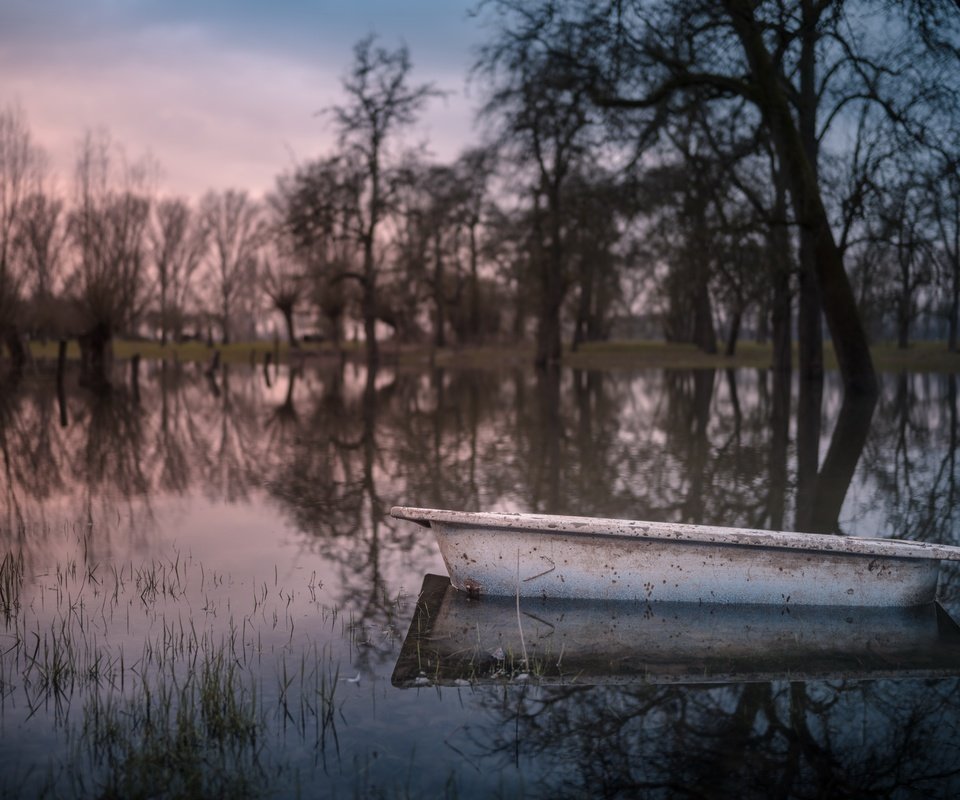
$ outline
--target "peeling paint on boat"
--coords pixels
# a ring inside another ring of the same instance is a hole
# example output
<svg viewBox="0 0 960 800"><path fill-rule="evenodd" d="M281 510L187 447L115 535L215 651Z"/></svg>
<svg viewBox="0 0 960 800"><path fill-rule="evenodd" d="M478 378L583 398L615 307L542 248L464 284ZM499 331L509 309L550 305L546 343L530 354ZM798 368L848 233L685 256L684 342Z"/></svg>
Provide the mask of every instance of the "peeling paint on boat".
<svg viewBox="0 0 960 800"><path fill-rule="evenodd" d="M935 600L941 560L960 560L960 548L906 541L664 523L528 514L477 513L418 508L394 507L390 514L433 529L454 587L473 595L516 595L529 597L712 603L853 606L912 606Z"/></svg>

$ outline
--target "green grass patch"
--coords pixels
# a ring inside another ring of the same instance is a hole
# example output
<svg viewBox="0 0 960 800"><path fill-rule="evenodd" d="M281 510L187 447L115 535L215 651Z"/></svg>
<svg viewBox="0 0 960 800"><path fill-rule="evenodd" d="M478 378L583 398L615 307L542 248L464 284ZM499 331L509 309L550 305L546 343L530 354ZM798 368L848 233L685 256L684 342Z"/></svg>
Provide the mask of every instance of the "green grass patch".
<svg viewBox="0 0 960 800"><path fill-rule="evenodd" d="M740 342L734 356L705 353L693 345L650 341L609 341L583 344L576 352L564 349L563 365L578 369L634 369L657 368L675 369L766 368L773 362L771 345L748 341ZM209 363L217 350L223 363L262 363L268 355L286 361L295 353L297 357L336 356L339 352L330 343L306 343L293 352L286 342L261 341L208 345L203 342L167 343L118 339L112 344L115 359L128 360L138 353L142 359ZM534 358L531 344L474 346L438 349L428 346L399 346L388 342L381 345L384 362L403 366L484 369L522 368L529 366ZM948 352L945 342L918 342L903 350L890 342L872 346L875 365L879 371L960 372L960 354ZM57 359L58 345L55 341L31 342L31 353L36 360ZM363 356L363 343L346 342L341 350L349 356ZM832 346L828 342L824 348L825 367L836 370L837 362ZM81 356L76 341L69 341L67 359L76 360Z"/></svg>
<svg viewBox="0 0 960 800"><path fill-rule="evenodd" d="M195 341L163 344L155 341L115 339L112 344L114 358L126 361L137 355L146 360L163 360L185 362L210 362L215 351L219 351L222 363L262 363L267 354L286 360L290 356L291 348L287 342L259 341L208 345L204 342ZM30 350L33 358L40 360L55 360L58 356L58 342L50 340L45 342L30 342ZM300 346L299 352L306 355L335 354L334 348L329 343L305 343ZM67 359L80 360L79 346L75 340L69 340L67 348ZM359 349L352 343L346 343L343 349L348 353Z"/></svg>
<svg viewBox="0 0 960 800"><path fill-rule="evenodd" d="M706 354L693 345L646 341L616 341L586 344L575 353L564 353L564 364L577 368L598 369L674 368L679 369L766 368L772 365L772 346L749 341L740 343L734 356ZM885 372L905 371L920 372L960 372L960 354L948 352L945 342L919 342L903 350L892 344L879 344L871 348L876 369ZM827 342L824 347L824 361L827 369L836 369L838 365L832 345ZM796 367L796 348L793 361Z"/></svg>

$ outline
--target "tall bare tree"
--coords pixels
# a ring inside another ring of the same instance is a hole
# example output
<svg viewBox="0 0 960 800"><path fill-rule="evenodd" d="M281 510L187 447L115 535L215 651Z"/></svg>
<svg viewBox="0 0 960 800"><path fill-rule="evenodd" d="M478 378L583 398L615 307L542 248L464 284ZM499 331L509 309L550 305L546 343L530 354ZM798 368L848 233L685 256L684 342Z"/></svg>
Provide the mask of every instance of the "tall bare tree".
<svg viewBox="0 0 960 800"><path fill-rule="evenodd" d="M947 343L949 352L958 352L958 329L960 325L960 152L952 159L945 159L937 165L929 179L928 190L932 199L931 210L936 239L935 250L939 266L940 282L945 300L944 304L947 321L948 339Z"/></svg>
<svg viewBox="0 0 960 800"><path fill-rule="evenodd" d="M16 256L26 276L25 289L29 298L28 327L32 335L49 336L62 336L68 332L68 320L64 319L64 303L58 294L61 287L66 250L66 215L64 201L48 190L38 188L25 199L16 237Z"/></svg>
<svg viewBox="0 0 960 800"><path fill-rule="evenodd" d="M23 267L15 262L15 241L23 213L25 200L31 188L31 182L42 157L31 142L31 136L22 110L15 106L0 107L0 338L9 350L15 373L21 370L25 359L25 351L21 338L21 328L23 324L23 286L27 276Z"/></svg>
<svg viewBox="0 0 960 800"><path fill-rule="evenodd" d="M149 197L149 163L128 164L123 154L106 133L87 133L80 143L75 175L75 202L69 216L70 237L74 246L74 260L66 287L79 309L79 337L84 378L96 387L109 385L108 369L112 338L116 333L131 328L144 308L147 264L146 232L151 204Z"/></svg>
<svg viewBox="0 0 960 800"><path fill-rule="evenodd" d="M591 115L587 88L571 71L567 60L556 56L552 47L544 45L522 31L518 34L504 26L497 39L483 50L476 69L491 82L492 89L483 113L496 121L502 150L530 173L534 254L533 262L537 277L538 305L535 363L539 368L558 362L561 356L561 307L571 284L565 241L567 216L564 200L566 183L575 169L582 166L591 151ZM558 30L561 48L568 44Z"/></svg>
<svg viewBox="0 0 960 800"><path fill-rule="evenodd" d="M802 260L812 271L846 386L854 392L875 393L876 381L866 337L819 176L819 157L828 131L865 102L877 106L899 137L923 139L937 118L939 102L955 85L942 70L918 68L921 63L933 67L943 51L956 50L957 12L944 0L907 4L815 2L811 0L757 3L747 0L661 2L649 0L627 3L546 0L532 4L503 0L491 4L509 17L513 37L524 41L528 51L544 46L565 62L600 107L633 115L632 127L642 141L666 119L689 106L690 98L720 108L742 103L762 125L771 139L792 203L803 244ZM819 331L819 314L805 313L801 333L812 340ZM892 28L904 35L896 38L886 34Z"/></svg>
<svg viewBox="0 0 960 800"><path fill-rule="evenodd" d="M332 156L301 165L292 175L284 175L278 181L277 190L271 199L277 233L292 258L299 264L306 283L306 292L321 314L321 321L335 345L339 346L342 338L343 319L348 305L348 293L344 285L345 277L359 271L354 267L358 260L356 250L362 189L364 181L361 168L348 157Z"/></svg>
<svg viewBox="0 0 960 800"><path fill-rule="evenodd" d="M290 347L295 349L299 346L295 331L295 312L305 293L307 283L303 265L298 262L289 251L274 247L271 252L261 260L261 276L264 286L264 290L272 305L282 315Z"/></svg>
<svg viewBox="0 0 960 800"><path fill-rule="evenodd" d="M231 189L220 192L209 192L201 201L201 211L210 239L207 278L216 309L216 317L219 323L223 342L228 343L232 340L234 316L245 291L250 291L256 279L259 250L266 240L267 224L260 205L249 198L245 191Z"/></svg>
<svg viewBox="0 0 960 800"><path fill-rule="evenodd" d="M481 297L479 268L481 253L479 233L488 201L489 187L496 166L497 156L496 149L489 147L475 147L462 152L454 166L463 195L461 210L462 223L466 230L468 239L469 281L470 285L467 320L468 336L476 340L481 334Z"/></svg>
<svg viewBox="0 0 960 800"><path fill-rule="evenodd" d="M362 200L358 208L356 239L362 251L362 264L359 272L343 273L358 280L362 289L362 308L368 360L372 366L380 361L375 329L379 305L377 290L379 266L378 233L389 203L390 187L384 178L390 155L389 149L396 134L413 123L428 99L440 93L430 84L410 85L409 76L412 67L408 49L404 46L392 51L376 45L374 36L367 36L354 46L354 64L342 84L347 101L329 109L339 133L340 143L363 167Z"/></svg>
<svg viewBox="0 0 960 800"><path fill-rule="evenodd" d="M158 292L157 318L160 326L161 342L165 344L172 334L177 339L182 333L185 311L193 280L207 253L208 232L203 220L190 206L187 201L181 198L162 199L156 206L151 226L148 233Z"/></svg>

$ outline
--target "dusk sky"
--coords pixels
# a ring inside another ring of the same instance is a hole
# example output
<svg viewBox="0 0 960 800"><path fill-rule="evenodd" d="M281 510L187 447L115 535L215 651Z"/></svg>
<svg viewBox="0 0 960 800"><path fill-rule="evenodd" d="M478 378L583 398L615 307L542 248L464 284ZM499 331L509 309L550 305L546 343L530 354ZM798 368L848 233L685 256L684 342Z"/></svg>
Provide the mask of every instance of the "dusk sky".
<svg viewBox="0 0 960 800"><path fill-rule="evenodd" d="M105 128L132 160L149 152L162 166L160 190L197 196L207 189L244 188L258 194L271 189L279 172L329 151L335 138L328 121L315 112L342 99L340 81L351 64L353 44L368 33L377 33L380 43L393 49L405 42L411 50L413 83L429 81L450 94L444 99L432 100L410 140L425 143L436 158L449 159L478 138L473 110L478 102L478 87L467 87L467 76L484 29L468 14L474 0L361 0L351 3L323 0L91 0L0 0L0 105L20 103L36 141L46 149L63 188L69 185L77 142L87 129Z"/></svg>

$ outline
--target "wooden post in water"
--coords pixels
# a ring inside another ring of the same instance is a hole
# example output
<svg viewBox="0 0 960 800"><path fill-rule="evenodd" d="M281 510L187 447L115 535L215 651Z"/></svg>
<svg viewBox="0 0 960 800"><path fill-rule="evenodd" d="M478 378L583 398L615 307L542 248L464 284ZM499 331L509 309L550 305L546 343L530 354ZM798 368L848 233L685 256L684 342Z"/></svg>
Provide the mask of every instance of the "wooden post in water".
<svg viewBox="0 0 960 800"><path fill-rule="evenodd" d="M212 377L217 371L219 369L221 357L220 352L217 348L214 352L210 363L207 367L205 371L207 375Z"/></svg>
<svg viewBox="0 0 960 800"><path fill-rule="evenodd" d="M139 370L141 357L139 353L135 353L131 358L130 371L131 388L132 390L134 401L138 403L140 399L139 384Z"/></svg>
<svg viewBox="0 0 960 800"><path fill-rule="evenodd" d="M68 421L64 377L65 379L65 368L67 348L67 340L61 339L58 344L58 353L56 379L59 410L61 427L67 427Z"/></svg>
<svg viewBox="0 0 960 800"><path fill-rule="evenodd" d="M264 356L264 375L266 384L268 388L272 386L269 370L272 356L270 352L266 352Z"/></svg>

